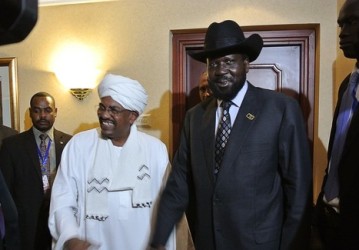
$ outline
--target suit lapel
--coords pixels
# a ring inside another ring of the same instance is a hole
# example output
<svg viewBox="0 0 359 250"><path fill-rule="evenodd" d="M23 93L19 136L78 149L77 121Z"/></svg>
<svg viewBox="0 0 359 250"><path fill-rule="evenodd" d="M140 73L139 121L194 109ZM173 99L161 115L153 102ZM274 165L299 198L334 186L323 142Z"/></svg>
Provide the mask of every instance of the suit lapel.
<svg viewBox="0 0 359 250"><path fill-rule="evenodd" d="M340 86L339 92L338 95L338 99L335 110L332 122L332 124L330 136L328 148L328 154L327 158L329 162L331 155L335 134L336 130L336 124L339 113L340 106L343 98L343 95L348 86L350 77L350 73L343 81Z"/></svg>
<svg viewBox="0 0 359 250"><path fill-rule="evenodd" d="M55 142L56 160L56 170L58 166L59 166L61 158L61 154L65 145L65 143L63 139L63 134L55 129L54 130L54 138Z"/></svg>
<svg viewBox="0 0 359 250"><path fill-rule="evenodd" d="M222 162L222 168L218 174L217 183L219 182L222 176L229 172L233 164L234 159L238 156L238 152L240 151L244 144L245 138L248 134L251 127L256 120L256 118L259 114L260 104L255 94L255 88L249 84L249 87L239 110L231 132L230 137L227 143L225 151Z"/></svg>
<svg viewBox="0 0 359 250"><path fill-rule="evenodd" d="M31 159L32 163L32 165L37 173L40 179L42 178L41 173L40 163L37 148L38 148L34 135L32 128L25 132L24 137L24 143L26 150L28 153Z"/></svg>
<svg viewBox="0 0 359 250"><path fill-rule="evenodd" d="M216 103L217 101L214 97L208 104L204 112L201 129L202 140L203 144L202 147L204 151L205 158L207 169L207 171L212 183L214 182L214 178L213 174L214 168L214 145L215 125L216 111L217 105Z"/></svg>
<svg viewBox="0 0 359 250"><path fill-rule="evenodd" d="M358 140L359 129L359 108L358 108L352 118L348 132L346 138L345 146L344 147L342 155L343 154L344 156L346 148L350 148L350 144L354 141Z"/></svg>
<svg viewBox="0 0 359 250"><path fill-rule="evenodd" d="M346 149L349 148L352 143L356 140L358 140L359 130L359 109L358 107L355 113L354 113L346 136L345 143L342 154L343 157L346 153ZM342 85L339 91L339 98L337 106L335 112L333 121L331 134L328 152L329 152L329 157L330 157L332 146L334 139L336 128L336 120L337 120L341 102L343 97L344 93L348 87L350 78L350 73L343 81Z"/></svg>

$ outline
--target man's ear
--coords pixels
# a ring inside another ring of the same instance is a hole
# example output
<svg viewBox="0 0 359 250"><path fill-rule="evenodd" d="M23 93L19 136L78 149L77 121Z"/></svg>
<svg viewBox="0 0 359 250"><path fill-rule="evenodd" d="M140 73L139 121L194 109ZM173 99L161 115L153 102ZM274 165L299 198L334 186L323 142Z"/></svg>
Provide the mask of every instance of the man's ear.
<svg viewBox="0 0 359 250"><path fill-rule="evenodd" d="M138 117L139 117L139 113L135 111L131 111L130 118L130 123L133 124L134 124Z"/></svg>
<svg viewBox="0 0 359 250"><path fill-rule="evenodd" d="M246 73L250 72L249 71L249 59L247 58L245 58L244 61L243 61Z"/></svg>

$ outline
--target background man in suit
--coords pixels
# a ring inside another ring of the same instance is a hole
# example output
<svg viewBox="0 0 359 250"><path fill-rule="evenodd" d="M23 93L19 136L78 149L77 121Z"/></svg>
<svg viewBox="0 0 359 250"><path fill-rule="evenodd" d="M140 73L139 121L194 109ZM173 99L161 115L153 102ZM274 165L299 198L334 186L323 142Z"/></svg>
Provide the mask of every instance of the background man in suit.
<svg viewBox="0 0 359 250"><path fill-rule="evenodd" d="M22 249L36 250L51 249L51 237L47 226L50 198L51 183L56 172L56 169L60 161L62 151L67 142L70 140L71 136L53 128L57 112L54 99L50 94L43 92L38 92L31 98L29 111L33 126L28 130L17 135L9 137L4 139L0 152L0 165L5 179L16 205L18 211L21 242ZM42 154L40 134L48 135L45 139L46 151Z"/></svg>
<svg viewBox="0 0 359 250"><path fill-rule="evenodd" d="M309 249L302 245L308 242L301 230L311 202L311 163L304 123L298 103L294 99L276 92L255 87L246 80L249 64L257 58L263 46L262 38L256 33L245 39L242 29L233 21L225 21L221 23L212 23L206 32L204 50L191 55L195 59L207 63L209 85L215 97L200 103L187 112L179 148L174 157L173 168L160 202L156 226L151 247L161 249L173 227L180 218L188 205L188 201L194 196L196 213L195 224L195 247L200 250L223 249L229 250L234 249ZM226 139L229 132L229 139L224 149L225 140L217 145L215 133L220 136L217 140ZM216 151L225 151L221 162ZM309 237L309 226L306 232Z"/></svg>
<svg viewBox="0 0 359 250"><path fill-rule="evenodd" d="M7 186L4 180L1 171L0 174L0 205L1 203L0 212L0 230L1 236L0 245L0 249L20 249L19 238L19 231L17 210L13 200L10 194ZM0 148L3 139L9 136L14 135L18 133L17 131L9 127L0 124Z"/></svg>
<svg viewBox="0 0 359 250"><path fill-rule="evenodd" d="M338 19L338 24L340 28L340 48L343 50L345 57L350 58L357 59L351 74L343 81L340 87L338 95L338 100L333 119L328 151L328 166L322 187L322 191L318 198L316 208L320 236L324 242L325 249L359 249L359 243L359 147L359 116L357 106L358 102L357 77L359 70L359 0L347 0L341 8Z"/></svg>

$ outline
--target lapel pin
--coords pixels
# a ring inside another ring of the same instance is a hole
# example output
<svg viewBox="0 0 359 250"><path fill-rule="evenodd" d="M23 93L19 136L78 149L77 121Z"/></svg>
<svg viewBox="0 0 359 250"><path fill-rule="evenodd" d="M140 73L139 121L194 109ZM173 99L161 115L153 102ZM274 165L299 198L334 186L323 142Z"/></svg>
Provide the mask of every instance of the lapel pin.
<svg viewBox="0 0 359 250"><path fill-rule="evenodd" d="M249 113L247 113L246 116L246 118L250 120L254 120L255 116L253 114Z"/></svg>

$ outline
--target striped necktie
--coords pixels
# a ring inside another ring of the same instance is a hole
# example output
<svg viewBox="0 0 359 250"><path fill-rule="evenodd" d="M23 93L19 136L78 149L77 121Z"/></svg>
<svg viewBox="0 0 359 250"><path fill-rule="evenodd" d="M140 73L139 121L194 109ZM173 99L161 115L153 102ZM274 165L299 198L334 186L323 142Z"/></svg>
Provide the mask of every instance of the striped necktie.
<svg viewBox="0 0 359 250"><path fill-rule="evenodd" d="M221 106L223 108L222 117L219 123L216 136L215 145L215 161L216 163L214 173L216 174L218 173L221 166L222 161L225 149L231 130L231 122L230 118L229 109L233 102L229 101L222 101Z"/></svg>

